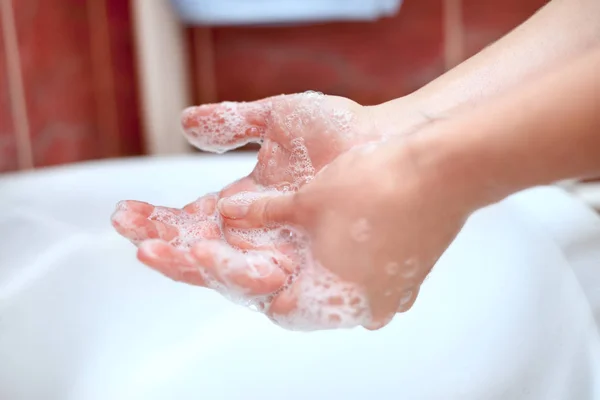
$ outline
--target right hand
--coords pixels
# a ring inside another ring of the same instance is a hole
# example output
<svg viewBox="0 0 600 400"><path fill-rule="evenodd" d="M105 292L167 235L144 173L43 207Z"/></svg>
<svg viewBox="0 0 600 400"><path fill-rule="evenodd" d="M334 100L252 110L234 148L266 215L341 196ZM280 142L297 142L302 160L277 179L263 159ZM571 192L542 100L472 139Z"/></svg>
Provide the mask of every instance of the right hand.
<svg viewBox="0 0 600 400"><path fill-rule="evenodd" d="M285 255L298 267L292 281L273 298L266 311L277 324L294 329L326 329L361 325L370 329L377 329L386 325L397 312L404 312L411 307L427 274L459 232L468 217L476 208L479 191L471 185L457 185L462 176L452 173L452 166L424 165L412 141L401 138L352 150L340 156L317 175L313 181L293 193L262 196L243 208L228 199L221 200L218 207L231 225L240 228L266 228L280 227L295 234L287 242L294 248ZM217 254L222 250L206 246L204 251Z"/></svg>

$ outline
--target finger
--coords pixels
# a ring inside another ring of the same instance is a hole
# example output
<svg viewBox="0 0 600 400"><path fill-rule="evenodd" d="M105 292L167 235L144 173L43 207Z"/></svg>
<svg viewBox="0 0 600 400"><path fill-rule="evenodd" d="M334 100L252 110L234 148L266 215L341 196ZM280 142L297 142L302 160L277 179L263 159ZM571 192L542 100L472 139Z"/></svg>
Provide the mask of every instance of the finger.
<svg viewBox="0 0 600 400"><path fill-rule="evenodd" d="M218 222L216 219L216 205L218 198L216 194L212 193L213 194L208 194L189 204L182 209L187 214L198 219L189 223L188 231L195 240L190 241L188 244L193 244L196 240L215 239L221 238L222 233Z"/></svg>
<svg viewBox="0 0 600 400"><path fill-rule="evenodd" d="M224 227L223 231L223 235L227 243L234 247L243 251L255 250L258 251L275 251L284 255L292 261L298 258L296 246L292 240L292 236L289 230L285 228L267 229L263 228L255 229L244 229Z"/></svg>
<svg viewBox="0 0 600 400"><path fill-rule="evenodd" d="M205 275L193 256L189 253L178 249L161 240L148 240L141 243L138 250L137 256L140 261L151 268L176 281L199 286L205 286Z"/></svg>
<svg viewBox="0 0 600 400"><path fill-rule="evenodd" d="M267 315L276 322L284 327L303 330L351 328L365 324L370 316L369 303L363 289L354 284L343 281L319 265L307 265L300 271L296 271L296 275L292 275L285 287L273 299L267 311Z"/></svg>
<svg viewBox="0 0 600 400"><path fill-rule="evenodd" d="M307 292L306 288L313 283L302 274L292 283L274 298L267 311L267 315L278 324L285 328L305 331L329 329L334 329L342 327L348 327L348 321L344 321L337 307L343 306L343 299L338 295L332 295L325 299L319 297L312 291ZM302 303L300 299L305 299Z"/></svg>
<svg viewBox="0 0 600 400"><path fill-rule="evenodd" d="M396 314L408 311L414 304L419 292L419 287L411 287L406 289L403 289L397 293L398 301L397 299L398 306L397 310L393 312L384 314L380 313L373 313L373 317L369 323L362 326L369 330L378 330L388 325L392 321Z"/></svg>
<svg viewBox="0 0 600 400"><path fill-rule="evenodd" d="M192 249L192 253L198 263L204 266L208 274L224 286L226 290L234 294L239 294L253 296L270 294L279 289L285 282L287 277L283 270L287 262L285 258L275 253L267 252L254 252L242 253L219 241L206 241L196 244Z"/></svg>
<svg viewBox="0 0 600 400"><path fill-rule="evenodd" d="M373 331L378 330L388 325L393 319L395 315L395 313L390 313L385 317L374 320L368 323L363 325L365 329Z"/></svg>
<svg viewBox="0 0 600 400"><path fill-rule="evenodd" d="M369 330L378 330L388 325L392 320L396 314L408 311L413 305L415 302L419 292L419 287L409 286L411 287L402 287L395 291L389 290L385 291L384 296L388 298L380 302L376 299L371 302L371 317L368 323L363 324L363 327ZM394 310L393 305L397 305ZM388 307L391 303L392 308Z"/></svg>
<svg viewBox="0 0 600 400"><path fill-rule="evenodd" d="M225 227L223 230L224 237L227 243L236 248L244 251L255 250L265 250L272 251L275 247L274 234L265 229L242 229Z"/></svg>
<svg viewBox="0 0 600 400"><path fill-rule="evenodd" d="M169 214L176 215L177 211L171 209L160 207L156 207L147 203L132 201L123 201L118 204L111 218L112 225L120 234L136 244L144 240L158 238L169 241L176 237L180 231L175 227L162 221L153 219L153 216L159 208L161 212Z"/></svg>
<svg viewBox="0 0 600 400"><path fill-rule="evenodd" d="M267 99L259 101L246 103L227 102L190 107L183 111L181 118L181 123L187 140L196 147L202 150L221 153L228 150L242 146L250 142L258 142L264 136L268 126L268 120L271 109L271 102Z"/></svg>
<svg viewBox="0 0 600 400"><path fill-rule="evenodd" d="M240 192L259 192L262 188L251 176L247 176L230 184L223 188L219 194L219 198L227 197L231 196Z"/></svg>
<svg viewBox="0 0 600 400"><path fill-rule="evenodd" d="M405 312L411 309L415 302L419 293L419 287L411 288L406 290L401 294L399 302L398 312Z"/></svg>
<svg viewBox="0 0 600 400"><path fill-rule="evenodd" d="M214 214L216 210L216 204L218 200L218 194L212 193L206 195L187 205L183 207L184 211L192 215L196 215L197 214L209 216Z"/></svg>
<svg viewBox="0 0 600 400"><path fill-rule="evenodd" d="M298 305L298 284L292 284L277 295L269 306L268 311L269 316L277 322L291 314L297 309Z"/></svg>
<svg viewBox="0 0 600 400"><path fill-rule="evenodd" d="M233 196L219 200L217 207L222 216L227 219L228 225L239 228L250 228L270 226L287 223L293 224L297 222L295 217L294 198L295 194L281 194L277 192L266 192L260 193L244 192Z"/></svg>

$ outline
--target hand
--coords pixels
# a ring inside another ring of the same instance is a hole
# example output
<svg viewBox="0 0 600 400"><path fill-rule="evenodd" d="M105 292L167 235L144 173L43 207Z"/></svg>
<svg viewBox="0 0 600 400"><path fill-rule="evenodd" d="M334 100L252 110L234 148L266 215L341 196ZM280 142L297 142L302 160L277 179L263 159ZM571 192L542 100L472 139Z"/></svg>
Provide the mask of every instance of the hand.
<svg viewBox="0 0 600 400"><path fill-rule="evenodd" d="M227 199L220 200L219 205L230 226L241 228L286 227L294 233L295 252L289 257L300 266L293 281L274 297L266 312L276 322L291 328L312 329L363 326L374 330L386 325L396 313L408 310L415 300L421 284L435 263L453 240L474 208L465 201L467 195L454 190L452 181L442 177L435 168L423 167L408 139L364 146L348 152L339 157L296 193L269 195L257 199L247 208L238 207Z"/></svg>
<svg viewBox="0 0 600 400"><path fill-rule="evenodd" d="M156 206L136 201L121 202L113 216L112 222L117 231L139 246L138 257L144 263L173 279L201 286L220 286L223 292L234 290L253 296L267 295L280 288L287 278L289 270L282 273L282 266L274 268L270 261L259 265L263 272L257 275L248 268L229 269L216 266L210 271L199 267L191 251L192 247L206 240L219 240L223 238L237 249L244 251L262 249L266 247L247 239L252 237L252 232L231 229L221 218L215 207L219 198L237 195L238 202L247 202L258 193L273 190L294 191L301 187L326 165L354 146L379 139L391 131L382 123L385 119L375 115L377 108L362 106L345 98L309 93L270 98L252 103L225 103L189 108L182 113L182 124L187 138L194 145L202 149L220 152L252 142L263 142L256 167L249 176L231 184L218 194L210 194L180 209ZM288 247L284 242L270 238L267 247L286 253ZM240 252L232 255L241 266L244 262ZM393 128L400 133L403 128L396 124Z"/></svg>

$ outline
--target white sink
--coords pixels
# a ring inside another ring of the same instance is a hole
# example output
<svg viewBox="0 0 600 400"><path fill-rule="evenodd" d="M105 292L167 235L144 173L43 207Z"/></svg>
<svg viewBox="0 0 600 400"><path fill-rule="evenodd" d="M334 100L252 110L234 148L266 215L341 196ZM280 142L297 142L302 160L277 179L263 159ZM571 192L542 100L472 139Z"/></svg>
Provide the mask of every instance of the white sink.
<svg viewBox="0 0 600 400"><path fill-rule="evenodd" d="M232 304L212 292L170 281L137 262L134 247L111 230L109 217L118 199L137 199L178 207L249 172L254 162L254 154L130 160L88 164L0 178L0 400L261 399L405 399L409 400L600 399L600 340L594 314L600 307L600 218L557 188L541 188L522 193L475 214L426 281L415 307L378 332L360 329L309 333L289 332L276 327L261 315Z"/></svg>

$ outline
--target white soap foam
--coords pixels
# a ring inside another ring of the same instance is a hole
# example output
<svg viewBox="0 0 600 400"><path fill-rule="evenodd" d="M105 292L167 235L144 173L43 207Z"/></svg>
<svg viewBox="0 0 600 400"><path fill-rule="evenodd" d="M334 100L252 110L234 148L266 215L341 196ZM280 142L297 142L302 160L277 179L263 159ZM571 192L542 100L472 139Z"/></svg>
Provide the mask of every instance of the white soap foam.
<svg viewBox="0 0 600 400"><path fill-rule="evenodd" d="M202 213L195 214L191 214L183 212L177 214L168 209L160 207L156 207L147 219L158 221L171 226L178 230L178 235L168 243L180 249L188 249L196 242L206 237L209 232L213 229L215 225L220 225L220 216L216 212L210 215L206 215Z"/></svg>
<svg viewBox="0 0 600 400"><path fill-rule="evenodd" d="M240 286L235 278L241 275L257 279L270 275L276 269L280 267L275 258L273 253L265 251L251 251L242 253L223 242L222 246L215 255L215 261L218 266L218 280L211 277L206 278L207 287L217 291L232 302L245 306L251 306L255 309L263 310L265 302L270 300L271 296L252 296L246 287ZM201 271L206 271L200 266Z"/></svg>
<svg viewBox="0 0 600 400"><path fill-rule="evenodd" d="M275 243L279 238L279 233L277 229L258 228L250 229L229 228L230 234L234 235L255 247L260 247Z"/></svg>
<svg viewBox="0 0 600 400"><path fill-rule="evenodd" d="M223 102L217 105L207 105L190 107L182 112L182 123L185 136L191 144L202 150L221 154L249 143L262 143L267 128L271 121L270 116L274 106L282 108L281 115L274 115L280 126L285 128L284 133L288 135L299 132L309 123L318 119L329 121L331 125L341 133L349 132L353 115L350 111L343 109L337 109L327 113L321 105L325 97L321 92L308 91L304 93L289 95L283 95L267 100L249 103L241 102Z"/></svg>
<svg viewBox="0 0 600 400"><path fill-rule="evenodd" d="M289 276L287 283L277 291L267 296L251 297L244 288L239 286L231 279L226 278L232 274L241 273L258 278L272 272L272 268L281 268L277 262L275 254L267 251L251 251L243 254L230 247L224 247L217 260L221 277L225 284L211 282L208 286L218 291L231 301L267 313L274 298L285 291L291 290L298 295L297 307L287 315L270 315L274 321L286 329L307 331L320 329L347 328L368 324L371 317L366 295L360 286L343 281L314 260L310 252L310 243L306 235L291 227L284 226L266 230L259 229L239 230L239 235L246 235L246 239L253 242L284 243L291 244L296 251L293 257L294 271Z"/></svg>
<svg viewBox="0 0 600 400"><path fill-rule="evenodd" d="M214 106L206 106L190 107L182 112L182 123L184 127L184 133L189 142L199 149L220 154L251 142L259 142L263 139L264 127L259 125L253 124L248 121L247 115L251 113L255 119L266 119L270 109L269 102L260 103L224 102L216 106L214 110L205 116L203 112Z"/></svg>
<svg viewBox="0 0 600 400"><path fill-rule="evenodd" d="M317 261L307 266L305 265L295 283L295 292L297 296L297 304L295 309L286 315L272 315L273 320L281 326L287 329L305 331L340 328L349 328L369 324L371 320L371 316L366 294L361 288L356 285L343 281L328 270L320 266Z"/></svg>
<svg viewBox="0 0 600 400"><path fill-rule="evenodd" d="M294 139L291 141L292 149L290 156L288 170L293 179L292 188L296 190L313 179L315 175L315 169L309 156L308 150L305 145L303 138L299 137Z"/></svg>
<svg viewBox="0 0 600 400"><path fill-rule="evenodd" d="M248 206L258 199L265 196L269 192L258 192L242 191L232 195L228 197L228 200L234 204L244 206Z"/></svg>
<svg viewBox="0 0 600 400"><path fill-rule="evenodd" d="M345 137L349 137L349 136L352 131L352 127L355 118L353 113L348 110L344 109L334 109L331 116L331 121L335 130L336 130Z"/></svg>

